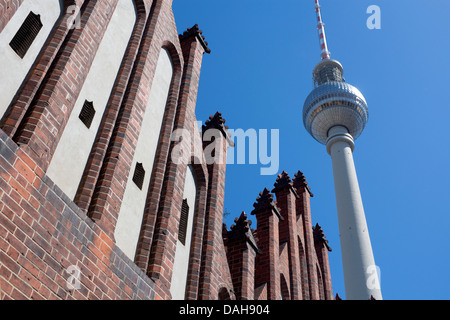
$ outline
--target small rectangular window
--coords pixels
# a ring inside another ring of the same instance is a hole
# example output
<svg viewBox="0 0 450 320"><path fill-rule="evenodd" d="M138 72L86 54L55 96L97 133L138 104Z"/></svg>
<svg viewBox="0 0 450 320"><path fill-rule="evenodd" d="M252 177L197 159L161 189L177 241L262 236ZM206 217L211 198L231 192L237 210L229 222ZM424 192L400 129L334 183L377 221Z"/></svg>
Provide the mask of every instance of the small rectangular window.
<svg viewBox="0 0 450 320"><path fill-rule="evenodd" d="M88 128L90 128L96 112L92 102L90 102L86 100L80 113L79 118L86 126Z"/></svg>
<svg viewBox="0 0 450 320"><path fill-rule="evenodd" d="M19 57L23 59L27 52L30 47L37 36L43 25L40 18L40 15L37 15L32 12L31 11L10 43L10 47L19 55Z"/></svg>
<svg viewBox="0 0 450 320"><path fill-rule="evenodd" d="M180 220L179 227L178 240L184 245L186 244L187 228L188 221L189 215L189 206L187 202L187 199L184 199L182 205Z"/></svg>
<svg viewBox="0 0 450 320"><path fill-rule="evenodd" d="M133 181L138 187L138 188L142 190L145 176L145 171L142 163L137 163L135 169L135 171L133 177Z"/></svg>

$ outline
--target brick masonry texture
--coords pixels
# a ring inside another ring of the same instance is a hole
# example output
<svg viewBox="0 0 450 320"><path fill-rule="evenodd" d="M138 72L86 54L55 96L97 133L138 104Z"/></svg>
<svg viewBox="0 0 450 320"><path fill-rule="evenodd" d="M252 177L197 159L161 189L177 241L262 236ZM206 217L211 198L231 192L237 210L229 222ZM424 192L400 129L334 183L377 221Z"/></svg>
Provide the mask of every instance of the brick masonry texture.
<svg viewBox="0 0 450 320"><path fill-rule="evenodd" d="M1 0L0 3L0 32L2 31L23 1L24 0Z"/></svg>
<svg viewBox="0 0 450 320"><path fill-rule="evenodd" d="M0 136L1 146L1 175L0 182L2 187L1 206L0 243L1 264L0 269L2 299L151 299L158 298L154 289L155 284L130 260L115 246L112 240L49 179L30 157L29 157L2 132ZM80 289L71 291L66 288L71 274L66 271L73 264L80 268Z"/></svg>
<svg viewBox="0 0 450 320"><path fill-rule="evenodd" d="M211 52L201 30L196 24L179 36L174 19L171 0L135 0L137 19L75 198L71 199L47 176L46 172L88 73L118 0L78 0L64 2L63 12L48 40L2 119L0 127L0 299L155 300L171 300L171 287L180 216L187 165L174 163L170 156L175 147L198 151L188 155L196 178L196 201L186 285L185 300L237 299L242 300L290 299L333 299L328 255L330 248L321 227L311 223L310 200L312 194L303 174L299 171L293 180L284 172L277 177L272 191L265 189L255 201L256 230L244 212L229 229L223 222L227 149L232 146L221 112L213 113L199 133L195 111L204 56ZM115 243L114 233L132 164L145 110L152 86L159 53L163 47L169 51L174 69L157 149L135 257L130 260ZM219 134L214 143L220 142L220 163L206 164L205 154L212 141L202 142L203 133L215 129ZM23 2L19 0L0 0L0 33ZM81 28L69 30L65 27L70 16L66 9L75 4L81 8ZM171 133L178 129L188 130L193 138L189 146L186 141L171 141ZM78 288L71 287L77 278Z"/></svg>

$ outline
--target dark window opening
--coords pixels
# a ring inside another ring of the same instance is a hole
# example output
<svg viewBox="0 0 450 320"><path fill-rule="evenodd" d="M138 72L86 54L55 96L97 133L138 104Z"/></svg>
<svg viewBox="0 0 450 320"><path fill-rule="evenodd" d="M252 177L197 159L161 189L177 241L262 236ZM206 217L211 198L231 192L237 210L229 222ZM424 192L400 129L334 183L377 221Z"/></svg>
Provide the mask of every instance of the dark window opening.
<svg viewBox="0 0 450 320"><path fill-rule="evenodd" d="M134 175L133 177L133 181L138 187L138 188L142 190L143 186L144 179L145 175L145 171L142 163L137 163L135 169Z"/></svg>
<svg viewBox="0 0 450 320"><path fill-rule="evenodd" d="M23 59L27 52L30 47L37 36L43 25L40 18L40 15L37 15L32 12L31 11L10 43L10 47L19 55L19 57Z"/></svg>
<svg viewBox="0 0 450 320"><path fill-rule="evenodd" d="M90 102L86 100L80 113L79 118L86 126L88 128L90 128L96 112L93 105L93 102Z"/></svg>
<svg viewBox="0 0 450 320"><path fill-rule="evenodd" d="M184 245L186 244L187 228L188 221L189 215L189 206L187 202L187 199L184 199L182 205L180 220L179 229L178 240Z"/></svg>

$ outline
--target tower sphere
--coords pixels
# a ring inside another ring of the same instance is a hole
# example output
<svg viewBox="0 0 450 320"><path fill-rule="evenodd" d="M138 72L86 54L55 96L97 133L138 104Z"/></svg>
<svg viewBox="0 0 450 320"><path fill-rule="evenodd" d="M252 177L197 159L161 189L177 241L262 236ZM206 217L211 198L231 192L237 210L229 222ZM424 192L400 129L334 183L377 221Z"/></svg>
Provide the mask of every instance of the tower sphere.
<svg viewBox="0 0 450 320"><path fill-rule="evenodd" d="M342 126L346 128L351 136L356 140L362 132L368 120L368 107L365 99L361 92L355 87L345 82L343 78L343 69L340 63L335 60L328 59L320 62L313 71L315 85L315 89L310 93L305 102L303 108L303 120L306 130L318 141L323 144L327 144L328 133L331 128L337 126Z"/></svg>

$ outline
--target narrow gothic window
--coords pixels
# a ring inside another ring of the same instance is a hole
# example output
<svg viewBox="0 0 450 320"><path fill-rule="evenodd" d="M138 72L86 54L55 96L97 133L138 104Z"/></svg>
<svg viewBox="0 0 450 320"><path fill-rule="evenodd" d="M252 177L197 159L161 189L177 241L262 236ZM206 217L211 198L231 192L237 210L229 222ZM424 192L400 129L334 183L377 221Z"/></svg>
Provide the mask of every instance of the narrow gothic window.
<svg viewBox="0 0 450 320"><path fill-rule="evenodd" d="M138 186L138 188L142 190L143 186L144 179L145 175L145 171L142 163L137 163L136 166L133 178L133 182Z"/></svg>
<svg viewBox="0 0 450 320"><path fill-rule="evenodd" d="M91 125L96 112L93 105L93 102L90 102L86 100L80 113L79 118L86 126L88 128L90 128Z"/></svg>
<svg viewBox="0 0 450 320"><path fill-rule="evenodd" d="M180 219L179 230L178 238L180 242L184 245L185 245L186 241L187 227L189 215L189 206L187 202L187 199L184 199L183 202L182 206Z"/></svg>
<svg viewBox="0 0 450 320"><path fill-rule="evenodd" d="M42 21L41 23L40 15L37 15L32 12L31 11L10 43L10 47L19 55L19 57L23 59L25 55L43 26Z"/></svg>

